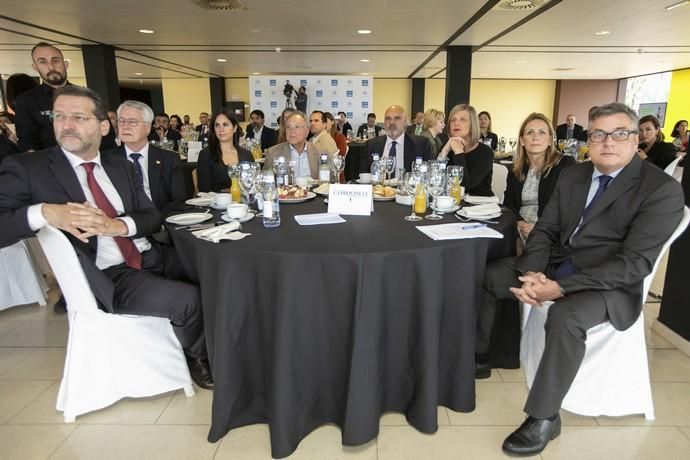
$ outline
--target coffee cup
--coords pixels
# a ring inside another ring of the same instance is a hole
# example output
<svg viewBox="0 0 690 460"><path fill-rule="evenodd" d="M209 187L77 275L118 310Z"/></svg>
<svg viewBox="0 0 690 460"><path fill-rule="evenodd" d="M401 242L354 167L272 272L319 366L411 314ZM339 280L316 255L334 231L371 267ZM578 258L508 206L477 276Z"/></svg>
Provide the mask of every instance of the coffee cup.
<svg viewBox="0 0 690 460"><path fill-rule="evenodd" d="M213 201L215 205L220 207L229 205L232 201L232 195L228 193L218 193L214 196Z"/></svg>
<svg viewBox="0 0 690 460"><path fill-rule="evenodd" d="M366 184L371 183L371 174L369 173L363 173L359 174L359 182L364 183Z"/></svg>
<svg viewBox="0 0 690 460"><path fill-rule="evenodd" d="M295 184L300 187L304 188L308 187L309 183L309 177L305 177L296 177L295 180Z"/></svg>
<svg viewBox="0 0 690 460"><path fill-rule="evenodd" d="M233 203L228 205L227 206L227 214L229 218L235 219L239 219L245 217L247 213L248 208L247 204L237 203Z"/></svg>
<svg viewBox="0 0 690 460"><path fill-rule="evenodd" d="M436 202L436 208L440 210L443 210L452 208L455 203L455 199L453 197L449 196L438 196L435 198Z"/></svg>

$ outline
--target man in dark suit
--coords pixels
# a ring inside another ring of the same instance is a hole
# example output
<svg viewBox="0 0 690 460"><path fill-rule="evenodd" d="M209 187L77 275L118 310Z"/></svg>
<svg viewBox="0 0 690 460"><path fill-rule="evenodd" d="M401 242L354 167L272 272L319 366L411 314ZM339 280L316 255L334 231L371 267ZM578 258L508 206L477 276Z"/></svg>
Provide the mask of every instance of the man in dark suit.
<svg viewBox="0 0 690 460"><path fill-rule="evenodd" d="M553 194L532 232L521 257L492 260L487 265L482 302L479 309L476 347L477 373L479 378L489 376L488 347L497 298L512 298L539 307L544 301L553 301L545 327L546 346L524 409L528 416L525 422L504 441L503 448L508 454L533 455L543 450L548 442L560 434L559 408L576 375L585 352L586 330L608 320L618 330L625 330L635 322L641 311L643 278L649 274L660 251L682 218L684 205L682 190L675 180L636 155L638 122L636 114L624 104L612 103L593 110L590 120L589 162L567 168L562 172Z"/></svg>
<svg viewBox="0 0 690 460"><path fill-rule="evenodd" d="M271 128L264 125L265 121L265 116L262 110L256 109L250 113L250 119L251 127L248 127L246 135L246 139L250 139L259 138L261 142L261 148L263 152L277 144L277 132Z"/></svg>
<svg viewBox="0 0 690 460"><path fill-rule="evenodd" d="M423 131L424 119L425 116L423 112L416 112L415 118L411 124L406 127L406 132L411 135L421 135L422 131Z"/></svg>
<svg viewBox="0 0 690 460"><path fill-rule="evenodd" d="M357 137L362 138L367 137L368 132L374 133L374 137L378 137L382 128L376 124L376 113L369 113L367 116L367 123L360 125L357 131Z"/></svg>
<svg viewBox="0 0 690 460"><path fill-rule="evenodd" d="M199 294L197 286L168 278L180 264L170 258L173 253L164 251L146 237L160 229L161 221L160 215L136 180L133 166L123 158L113 155L101 155L98 149L101 137L110 128L106 110L99 96L87 88L68 86L57 91L52 115L58 146L44 150L8 157L0 167L0 248L9 245L20 239L32 236L44 226L51 225L64 231L75 248L99 307L111 313L146 315L169 318L184 350L193 379L201 388L211 388L213 384L208 363Z"/></svg>
<svg viewBox="0 0 690 460"><path fill-rule="evenodd" d="M185 183L178 156L171 151L163 150L148 143L147 135L150 130L153 117L153 110L147 105L138 101L124 101L117 110L119 130L119 136L123 143L122 147L104 152L104 156L113 154L129 160L134 165L135 177L140 182L149 198L163 215L168 215L173 210L181 208L186 197Z"/></svg>
<svg viewBox="0 0 690 460"><path fill-rule="evenodd" d="M370 172L373 154L378 154L381 158L390 156L396 158L395 175L400 168L410 171L415 158L419 156L425 161L432 159L431 143L424 137L411 135L405 132L405 124L406 118L405 111L401 106L393 105L386 109L384 121L384 128L385 136L381 136L368 140L366 144L366 155L360 158L360 173Z"/></svg>
<svg viewBox="0 0 690 460"><path fill-rule="evenodd" d="M572 139L570 138L578 139L581 135L583 131L583 127L576 123L576 117L572 114L568 114L566 120L565 124L558 125L556 131L557 139Z"/></svg>
<svg viewBox="0 0 690 460"><path fill-rule="evenodd" d="M45 42L40 42L33 47L31 52L32 64L33 69L38 72L42 80L42 84L19 95L15 102L15 121L19 147L21 151L45 149L56 145L56 141L52 123L50 117L53 105L53 94L57 89L71 85L67 80L68 63L64 59L62 52L54 46ZM112 126L102 137L101 149L116 148L114 130Z"/></svg>

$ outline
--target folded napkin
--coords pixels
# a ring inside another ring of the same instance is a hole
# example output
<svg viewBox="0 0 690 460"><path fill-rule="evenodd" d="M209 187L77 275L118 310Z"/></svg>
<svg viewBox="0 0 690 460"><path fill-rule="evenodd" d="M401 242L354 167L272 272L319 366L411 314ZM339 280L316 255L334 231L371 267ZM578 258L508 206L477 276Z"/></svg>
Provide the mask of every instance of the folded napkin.
<svg viewBox="0 0 690 460"><path fill-rule="evenodd" d="M499 203L498 197L494 196L478 196L466 195L463 199L465 202L473 204L484 204Z"/></svg>
<svg viewBox="0 0 690 460"><path fill-rule="evenodd" d="M242 239L247 236L251 235L251 234L238 231L241 227L240 223L236 221L232 222L207 229L200 230L192 232L195 237L215 243L217 243L222 240L230 240L234 241Z"/></svg>
<svg viewBox="0 0 690 460"><path fill-rule="evenodd" d="M460 209L457 213L465 217L473 217L494 216L502 214L500 208L498 204L481 204L483 205L470 206L466 206Z"/></svg>

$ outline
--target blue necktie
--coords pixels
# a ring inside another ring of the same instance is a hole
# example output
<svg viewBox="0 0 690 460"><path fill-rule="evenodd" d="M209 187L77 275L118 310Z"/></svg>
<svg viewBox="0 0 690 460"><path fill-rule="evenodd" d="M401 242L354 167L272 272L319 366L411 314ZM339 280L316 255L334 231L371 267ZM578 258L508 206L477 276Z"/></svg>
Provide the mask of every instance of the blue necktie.
<svg viewBox="0 0 690 460"><path fill-rule="evenodd" d="M130 153L130 157L133 161L134 168L135 172L135 178L138 184L143 188L144 184L143 179L143 170L141 164L138 160L143 156L139 153Z"/></svg>
<svg viewBox="0 0 690 460"><path fill-rule="evenodd" d="M592 199L584 209L581 217L580 222L584 220L587 214L603 194L611 180L613 179L611 176L603 175L598 177L599 181L598 187ZM564 261L555 269L555 279L558 280L566 278L570 276L576 272L576 268L573 263L570 257Z"/></svg>

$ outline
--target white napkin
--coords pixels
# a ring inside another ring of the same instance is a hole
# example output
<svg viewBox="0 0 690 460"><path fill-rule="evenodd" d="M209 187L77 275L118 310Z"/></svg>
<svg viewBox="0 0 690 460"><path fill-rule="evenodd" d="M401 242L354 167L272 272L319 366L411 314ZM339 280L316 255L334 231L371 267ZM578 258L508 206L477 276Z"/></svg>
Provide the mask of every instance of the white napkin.
<svg viewBox="0 0 690 460"><path fill-rule="evenodd" d="M466 217L472 217L493 216L502 214L500 208L498 204L484 204L469 207L471 206L466 206L462 208L458 211L459 214Z"/></svg>
<svg viewBox="0 0 690 460"><path fill-rule="evenodd" d="M214 192L198 192L197 195L199 197L211 198L215 197L216 193Z"/></svg>
<svg viewBox="0 0 690 460"><path fill-rule="evenodd" d="M242 239L252 234L239 232L241 226L239 222L234 221L229 223L207 229L191 232L195 237L215 243L217 243L222 240L230 240L234 241Z"/></svg>
<svg viewBox="0 0 690 460"><path fill-rule="evenodd" d="M465 202L473 204L486 204L499 203L498 197L494 196L478 196L466 195L463 199Z"/></svg>
<svg viewBox="0 0 690 460"><path fill-rule="evenodd" d="M301 225L310 225L331 224L342 223L347 221L340 216L341 215L330 213L316 213L318 214L295 215L294 217L297 222Z"/></svg>

